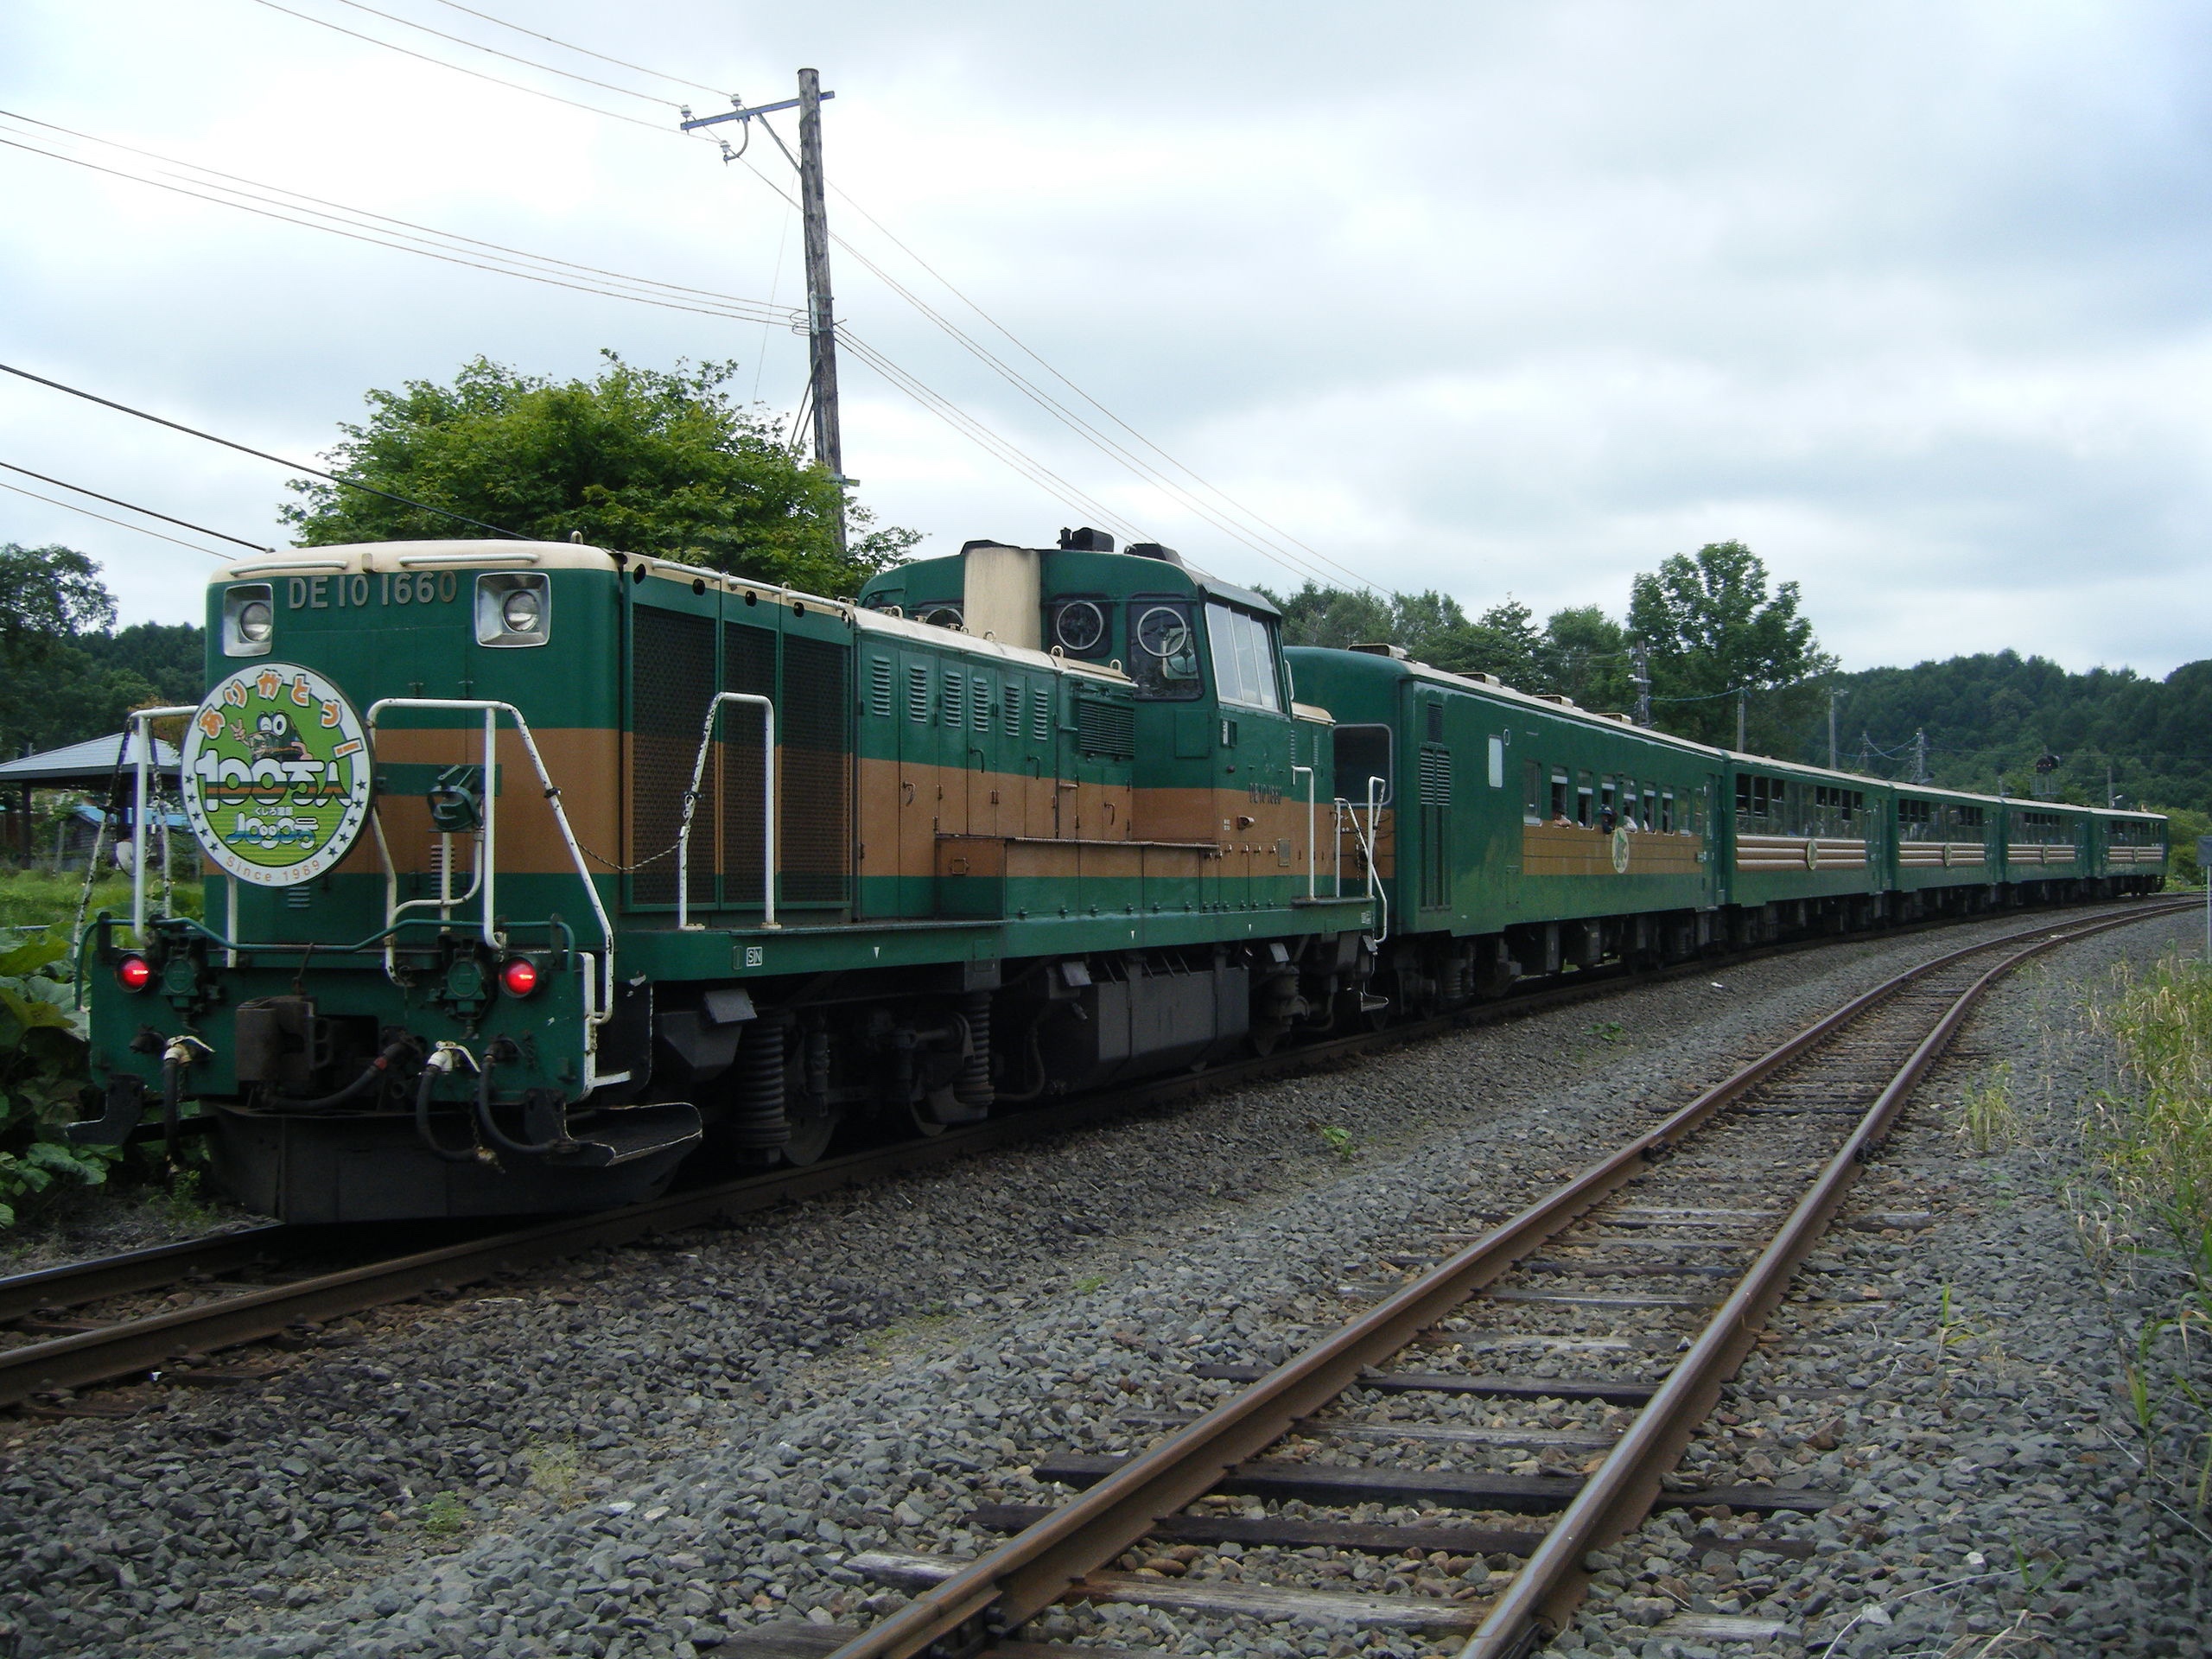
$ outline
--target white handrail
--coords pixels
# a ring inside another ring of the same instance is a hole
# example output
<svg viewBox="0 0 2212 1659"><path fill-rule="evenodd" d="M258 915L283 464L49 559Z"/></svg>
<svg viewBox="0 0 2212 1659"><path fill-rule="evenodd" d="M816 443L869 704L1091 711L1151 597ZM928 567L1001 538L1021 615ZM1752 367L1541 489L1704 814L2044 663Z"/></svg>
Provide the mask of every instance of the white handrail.
<svg viewBox="0 0 2212 1659"><path fill-rule="evenodd" d="M155 718L195 715L197 705L162 707L133 710L127 716L128 728L135 730L137 741L136 790L133 819L133 883L132 922L134 932L143 944L146 918L145 870L147 793L153 735L149 722Z"/></svg>
<svg viewBox="0 0 2212 1659"><path fill-rule="evenodd" d="M480 880L481 889L481 935L490 949L499 950L503 943L495 931L495 817L498 718L501 713L511 716L550 808L601 933L606 952L601 962L605 988L598 1007L587 1016L589 1025L602 1024L611 1014L614 999L614 938L610 921L566 815L558 788L554 785L524 716L516 706L497 699L386 698L372 704L365 715L365 726L373 753L376 723L381 713L389 709L480 712L484 717L484 794ZM385 868L387 885L386 927L391 928L397 915L397 878L377 810L370 814ZM385 950L388 973L392 966L395 936L387 934Z"/></svg>
<svg viewBox="0 0 2212 1659"><path fill-rule="evenodd" d="M1366 798L1369 818L1367 836L1363 844L1366 858L1368 894L1377 905L1377 929L1373 941L1378 946L1389 938L1388 899L1380 882L1375 860L1375 846L1379 838L1379 812L1385 783L1382 779L1370 774L1367 780Z"/></svg>
<svg viewBox="0 0 2212 1659"><path fill-rule="evenodd" d="M715 719L724 703L743 703L760 707L763 718L763 927L776 928L776 812L775 803L776 751L775 711L772 699L757 694L722 691L711 697L702 724L702 736L684 804L677 845L677 929L689 930L688 860L690 833Z"/></svg>

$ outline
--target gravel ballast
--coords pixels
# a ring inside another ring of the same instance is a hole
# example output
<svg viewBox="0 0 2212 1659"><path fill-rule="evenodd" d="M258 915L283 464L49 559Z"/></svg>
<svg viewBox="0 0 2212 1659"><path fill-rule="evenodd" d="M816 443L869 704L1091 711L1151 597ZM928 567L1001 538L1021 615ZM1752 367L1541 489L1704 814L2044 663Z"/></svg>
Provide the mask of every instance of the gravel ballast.
<svg viewBox="0 0 2212 1659"><path fill-rule="evenodd" d="M1161 1431L1130 1417L1199 1411L1229 1386L1191 1378L1192 1364L1274 1361L1355 1310L1338 1287L1376 1281L1389 1259L1531 1196L1850 992L1951 944L2020 927L2020 918L1763 961L1425 1044L1343 1071L1223 1096L641 1249L601 1254L446 1306L372 1315L256 1389L161 1392L133 1419L0 1426L0 1653L680 1655L710 1649L741 1624L794 1617L856 1625L900 1601L843 1565L864 1549L973 1554L995 1541L964 1524L976 1502L1052 1503L1030 1468L1052 1452L1139 1451ZM1697 1541L1746 1522L1675 1512L1624 1548L1567 1643L1592 1652L1719 1651L1667 1630L1675 1613L1761 1610L1791 1627L1782 1652L1844 1632L1839 1652L1916 1651L1930 1618L2018 1620L1994 1574L2057 1552L2023 1630L2058 1653L2106 1651L2115 1623L2200 1624L2201 1541L2133 1497L2121 1375L2127 1318L2082 1262L2045 1147L1974 1159L1942 1110L1992 1052L2013 1057L2018 1093L2047 1071L2054 1114L2102 1077L2090 1049L2037 1036L2102 963L2194 937L2190 921L2152 923L2064 949L2047 978L2001 989L1859 1189L1863 1206L1935 1212L1937 1225L1910 1235L1837 1234L1823 1254L1883 1300L1787 1312L1688 1467L1709 1479L1758 1477L1848 1492L1848 1509L1767 1528L1813 1540L1813 1560L1774 1561ZM1434 1637L1233 1624L1123 1607L1054 1612L1046 1632L1191 1652L1433 1652ZM1318 1586L1478 1591L1509 1559L1425 1561L1261 1550L1208 1552L1203 1573ZM1435 1421L1488 1421L1480 1404L1408 1406L1388 1410ZM1930 1423L1916 1379L1948 1382L1951 1417ZM1560 1414L1559 1430L1601 1427L1616 1414L1597 1406ZM1934 1591L1981 1554L1984 1588ZM1414 1512L1371 1505L1348 1518L1409 1519ZM1347 1132L1348 1161L1319 1133Z"/></svg>

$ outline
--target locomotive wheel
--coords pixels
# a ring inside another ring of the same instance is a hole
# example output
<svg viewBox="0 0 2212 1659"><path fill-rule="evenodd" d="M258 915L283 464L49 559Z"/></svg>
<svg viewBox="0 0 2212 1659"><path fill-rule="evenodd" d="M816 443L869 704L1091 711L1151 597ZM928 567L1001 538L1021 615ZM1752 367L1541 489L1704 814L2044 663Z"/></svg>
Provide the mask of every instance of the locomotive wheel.
<svg viewBox="0 0 2212 1659"><path fill-rule="evenodd" d="M842 1124L842 1116L835 1107L817 1106L810 1103L786 1107L791 1137L781 1150L787 1163L797 1167L815 1164L826 1154Z"/></svg>

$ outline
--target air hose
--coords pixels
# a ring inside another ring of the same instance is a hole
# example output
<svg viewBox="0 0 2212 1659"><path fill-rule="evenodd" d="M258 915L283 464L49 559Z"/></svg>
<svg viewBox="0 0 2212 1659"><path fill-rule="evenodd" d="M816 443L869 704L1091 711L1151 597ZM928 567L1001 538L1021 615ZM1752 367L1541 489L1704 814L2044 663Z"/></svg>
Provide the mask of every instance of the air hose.
<svg viewBox="0 0 2212 1659"><path fill-rule="evenodd" d="M326 1110L346 1104L377 1085L393 1065L416 1051L417 1046L412 1038L402 1038L392 1042L350 1083L335 1092L320 1097L303 1099L272 1093L265 1098L270 1105L296 1111Z"/></svg>
<svg viewBox="0 0 2212 1659"><path fill-rule="evenodd" d="M485 1136L503 1150L522 1155L540 1155L552 1151L564 1144L565 1137L558 1135L543 1143L535 1144L514 1140L499 1128L491 1108L492 1066L501 1058L512 1058L515 1051L501 1039L487 1048L484 1062L479 1068L479 1082L475 1097L475 1120Z"/></svg>
<svg viewBox="0 0 2212 1659"><path fill-rule="evenodd" d="M430 1096L437 1080L453 1071L459 1058L467 1058L465 1050L452 1043L440 1043L424 1065L416 1090L414 1118L417 1139L426 1149L442 1160L454 1163L474 1163L481 1154L475 1145L458 1149L443 1147L435 1138L429 1119Z"/></svg>

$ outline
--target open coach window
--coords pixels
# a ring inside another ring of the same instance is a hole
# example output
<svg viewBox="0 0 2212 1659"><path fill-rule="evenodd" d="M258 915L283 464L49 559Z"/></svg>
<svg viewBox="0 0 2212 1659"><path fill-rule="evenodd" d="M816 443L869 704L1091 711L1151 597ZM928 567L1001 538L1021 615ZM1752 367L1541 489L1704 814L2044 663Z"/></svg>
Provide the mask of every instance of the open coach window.
<svg viewBox="0 0 2212 1659"><path fill-rule="evenodd" d="M1280 712L1281 702L1272 639L1268 624L1259 617L1211 601L1206 606L1206 621L1217 695L1220 701Z"/></svg>

